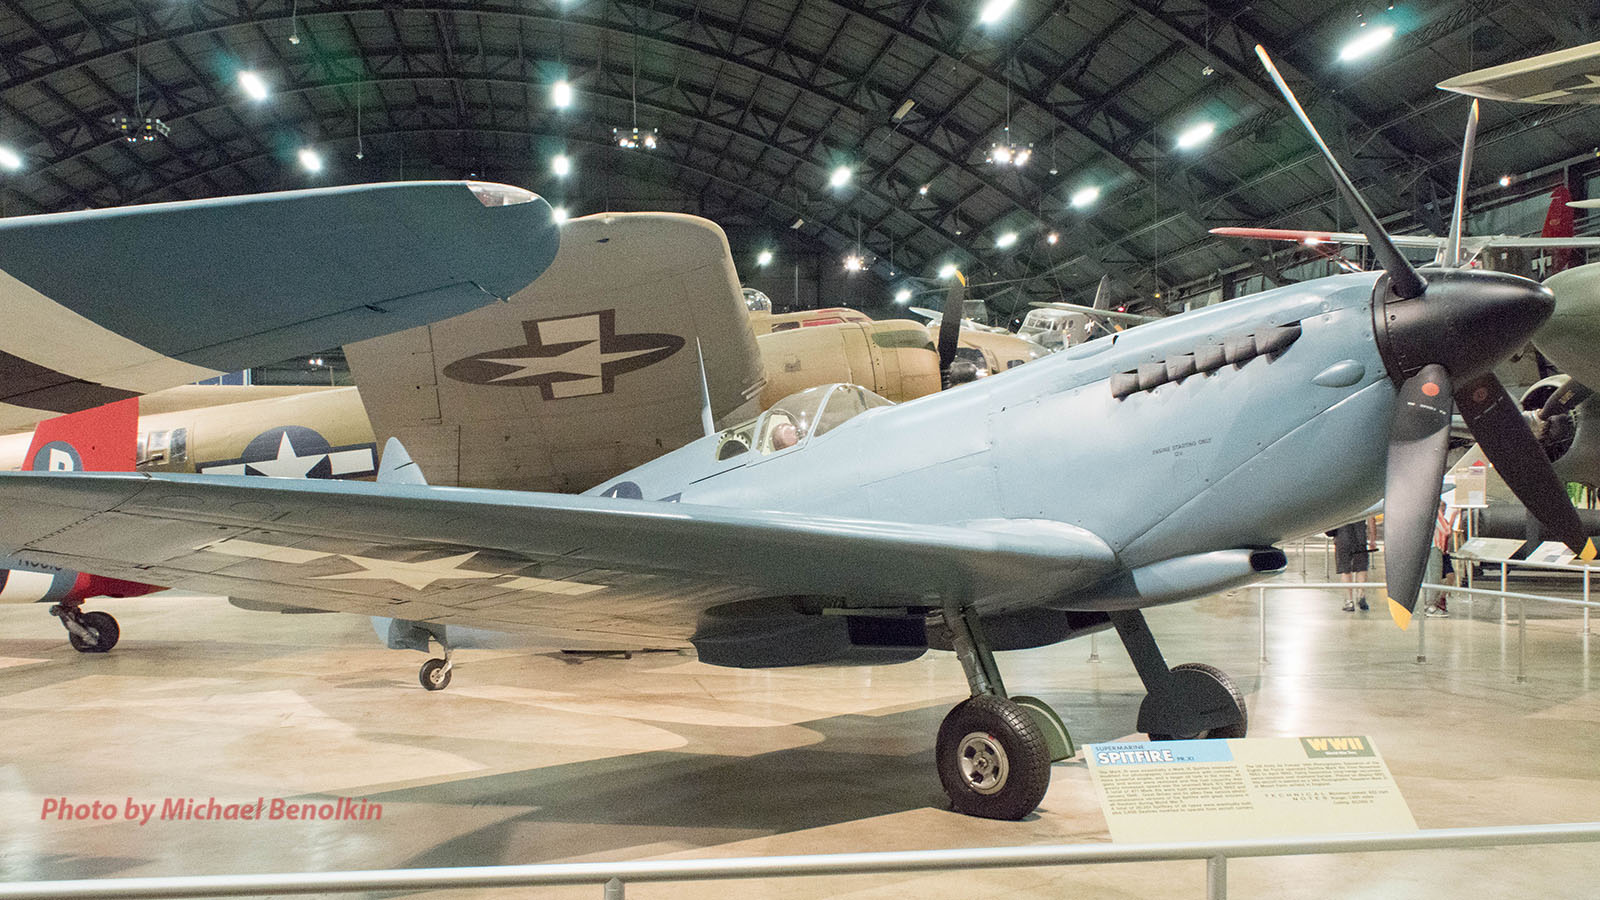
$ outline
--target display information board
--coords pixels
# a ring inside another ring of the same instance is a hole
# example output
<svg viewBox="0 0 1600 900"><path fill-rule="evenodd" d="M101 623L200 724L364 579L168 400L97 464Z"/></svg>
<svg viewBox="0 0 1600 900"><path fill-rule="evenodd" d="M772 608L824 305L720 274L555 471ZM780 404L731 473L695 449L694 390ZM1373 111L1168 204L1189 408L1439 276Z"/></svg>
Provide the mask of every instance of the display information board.
<svg viewBox="0 0 1600 900"><path fill-rule="evenodd" d="M1365 736L1314 737L1092 744L1084 750L1113 841L1134 843L1267 838L1280 836L1416 830L1417 826L1374 744Z"/></svg>

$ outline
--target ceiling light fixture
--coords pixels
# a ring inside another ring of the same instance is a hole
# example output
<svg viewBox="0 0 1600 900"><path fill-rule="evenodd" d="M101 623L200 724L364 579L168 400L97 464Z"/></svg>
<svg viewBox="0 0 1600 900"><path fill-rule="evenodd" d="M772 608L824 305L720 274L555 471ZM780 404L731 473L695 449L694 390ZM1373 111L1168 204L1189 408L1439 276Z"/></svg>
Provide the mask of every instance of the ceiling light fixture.
<svg viewBox="0 0 1600 900"><path fill-rule="evenodd" d="M1191 126L1180 134L1176 142L1176 148L1185 150L1195 148L1209 140L1215 134L1215 124L1209 121L1202 121Z"/></svg>
<svg viewBox="0 0 1600 900"><path fill-rule="evenodd" d="M1059 236L1057 232L1052 231L1047 235L1046 242L1051 245L1056 245L1059 240Z"/></svg>
<svg viewBox="0 0 1600 900"><path fill-rule="evenodd" d="M1369 55L1390 42L1394 35L1394 28L1389 25L1362 31L1342 47L1338 55L1339 61L1348 62Z"/></svg>
<svg viewBox="0 0 1600 900"><path fill-rule="evenodd" d="M241 71L238 76L239 84L248 97L257 102L264 101L270 95L270 91L265 81L255 71Z"/></svg>
<svg viewBox="0 0 1600 900"><path fill-rule="evenodd" d="M555 225L559 226L565 224L568 220L569 216L565 206L557 206L552 208L552 220Z"/></svg>
<svg viewBox="0 0 1600 900"><path fill-rule="evenodd" d="M22 168L23 162L22 158L19 153L9 146L0 145L0 167L8 171L16 171Z"/></svg>
<svg viewBox="0 0 1600 900"><path fill-rule="evenodd" d="M956 266L951 263L945 263L938 271L938 278L942 280L947 280L951 278L956 274L957 270Z"/></svg>
<svg viewBox="0 0 1600 900"><path fill-rule="evenodd" d="M829 181L830 186L836 189L845 186L851 179L852 173L849 167L844 165L840 165L834 169L830 176Z"/></svg>
<svg viewBox="0 0 1600 900"><path fill-rule="evenodd" d="M306 171L314 174L319 173L323 170L324 166L322 158L314 149L308 147L299 149L297 156L300 164Z"/></svg>
<svg viewBox="0 0 1600 900"><path fill-rule="evenodd" d="M1014 231L1008 231L997 237L995 244L996 248L1003 249L1007 248L1015 244L1018 238L1018 234Z"/></svg>
<svg viewBox="0 0 1600 900"><path fill-rule="evenodd" d="M570 174L572 166L570 158L565 154L558 154L551 159L551 170L554 175L559 178L564 178Z"/></svg>
<svg viewBox="0 0 1600 900"><path fill-rule="evenodd" d="M1069 204L1074 208L1080 209L1088 207L1097 201L1100 195L1100 189L1095 186L1086 186L1074 192L1069 199Z"/></svg>
<svg viewBox="0 0 1600 900"><path fill-rule="evenodd" d="M631 59L632 82L631 89L631 129L626 131L620 128L613 128L614 139L619 147L630 150L640 149L655 150L659 143L657 128L652 128L641 132L638 122L637 79L638 70L637 51L637 41L635 41Z"/></svg>
<svg viewBox="0 0 1600 900"><path fill-rule="evenodd" d="M913 293L908 288L901 288L894 294L894 301L898 304L903 305L909 303Z"/></svg>
<svg viewBox="0 0 1600 900"><path fill-rule="evenodd" d="M980 10L979 19L980 24L987 25L992 25L1000 21L1012 8L1015 4L1015 0L987 0Z"/></svg>
<svg viewBox="0 0 1600 900"><path fill-rule="evenodd" d="M1006 122L1004 126L1001 141L992 144L985 157L986 162L1000 166L1014 166L1019 168L1025 165L1031 156L1033 146L1031 143L1019 148L1012 139L1011 128L1011 84L1008 76L1006 84Z"/></svg>
<svg viewBox="0 0 1600 900"><path fill-rule="evenodd" d="M761 267L765 267L773 261L774 255L770 249L762 249L757 256L757 265Z"/></svg>
<svg viewBox="0 0 1600 900"><path fill-rule="evenodd" d="M551 102L557 109L566 109L572 105L574 94L572 85L565 78L553 83L551 90Z"/></svg>

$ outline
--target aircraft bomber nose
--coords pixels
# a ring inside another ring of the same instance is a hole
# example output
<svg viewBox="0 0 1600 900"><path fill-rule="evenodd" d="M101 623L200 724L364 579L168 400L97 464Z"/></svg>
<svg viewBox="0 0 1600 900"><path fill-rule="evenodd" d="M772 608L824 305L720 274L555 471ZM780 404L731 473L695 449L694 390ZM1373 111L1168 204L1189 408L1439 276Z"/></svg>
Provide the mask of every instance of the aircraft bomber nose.
<svg viewBox="0 0 1600 900"><path fill-rule="evenodd" d="M1375 328L1380 350L1391 378L1400 383L1428 364L1441 364L1459 383L1488 371L1526 344L1556 309L1552 291L1534 281L1507 273L1455 269L1423 271L1428 286L1421 296L1411 299L1398 299L1388 292L1386 279L1380 279L1374 304Z"/></svg>

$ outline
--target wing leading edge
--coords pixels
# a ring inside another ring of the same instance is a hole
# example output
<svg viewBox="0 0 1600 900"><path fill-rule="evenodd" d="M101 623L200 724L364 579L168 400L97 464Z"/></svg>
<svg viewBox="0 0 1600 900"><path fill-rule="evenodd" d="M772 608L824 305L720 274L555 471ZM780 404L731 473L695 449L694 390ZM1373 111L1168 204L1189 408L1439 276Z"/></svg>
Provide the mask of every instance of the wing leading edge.
<svg viewBox="0 0 1600 900"><path fill-rule="evenodd" d="M1103 540L1076 526L1022 519L960 525L924 525L606 498L405 485L331 482L267 483L265 479L169 475L0 473L0 498L9 512L0 522L0 552L19 559L186 588L333 610L505 629L561 627L686 637L696 612L714 603L759 596L828 596L855 607L926 606L957 598L994 609L1035 605L1120 571L1112 551Z"/></svg>

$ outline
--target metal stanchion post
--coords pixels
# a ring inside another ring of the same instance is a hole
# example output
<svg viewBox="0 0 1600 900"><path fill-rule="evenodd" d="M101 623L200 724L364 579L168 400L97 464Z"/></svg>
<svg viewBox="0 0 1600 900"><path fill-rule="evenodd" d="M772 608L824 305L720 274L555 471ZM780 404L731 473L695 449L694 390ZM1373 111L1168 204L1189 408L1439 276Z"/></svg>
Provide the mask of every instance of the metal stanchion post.
<svg viewBox="0 0 1600 900"><path fill-rule="evenodd" d="M1499 598L1501 625L1505 624L1507 620L1507 614L1506 603L1504 595L1507 590L1507 564L1504 562L1500 562L1500 589L1501 595Z"/></svg>
<svg viewBox="0 0 1600 900"><path fill-rule="evenodd" d="M1525 601L1519 598L1519 623L1518 646L1518 665L1517 684L1526 682L1525 669L1525 649L1526 627Z"/></svg>
<svg viewBox="0 0 1600 900"><path fill-rule="evenodd" d="M1222 856L1207 857L1207 894L1208 900L1225 900L1227 893L1227 858Z"/></svg>
<svg viewBox="0 0 1600 900"><path fill-rule="evenodd" d="M1090 662L1100 662L1097 646L1097 636L1098 632L1091 632L1091 640L1090 645L1091 651L1087 661Z"/></svg>
<svg viewBox="0 0 1600 900"><path fill-rule="evenodd" d="M1586 603L1590 602L1591 597L1590 592L1590 568L1585 566L1583 574L1583 599ZM1590 628L1590 618L1591 608L1587 605L1583 607L1583 634L1587 635L1591 633Z"/></svg>
<svg viewBox="0 0 1600 900"><path fill-rule="evenodd" d="M1265 587L1261 585L1258 589L1259 626L1259 662L1265 666L1269 662L1266 650L1266 626Z"/></svg>
<svg viewBox="0 0 1600 900"><path fill-rule="evenodd" d="M1426 663L1426 644L1425 639L1426 621L1426 604L1424 604L1424 614L1418 617L1418 647L1416 661L1419 665Z"/></svg>
<svg viewBox="0 0 1600 900"><path fill-rule="evenodd" d="M603 900L625 900L625 889L624 884L619 878L613 878L605 883L604 887Z"/></svg>

